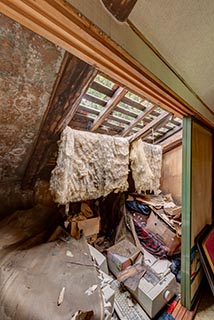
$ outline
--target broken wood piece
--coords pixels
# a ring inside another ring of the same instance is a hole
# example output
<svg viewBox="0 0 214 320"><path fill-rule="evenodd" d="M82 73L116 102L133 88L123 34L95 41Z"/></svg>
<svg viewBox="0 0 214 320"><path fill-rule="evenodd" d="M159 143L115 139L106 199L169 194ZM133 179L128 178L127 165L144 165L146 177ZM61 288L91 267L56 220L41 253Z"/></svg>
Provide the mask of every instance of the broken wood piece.
<svg viewBox="0 0 214 320"><path fill-rule="evenodd" d="M65 289L65 287L63 287L60 293L58 298L57 303L58 306L61 305L64 299Z"/></svg>
<svg viewBox="0 0 214 320"><path fill-rule="evenodd" d="M80 230L78 226L78 222L76 221L71 221L71 235L74 239L79 240L81 236Z"/></svg>
<svg viewBox="0 0 214 320"><path fill-rule="evenodd" d="M92 286L85 291L85 294L89 295L89 296L93 294L97 288L98 286L99 285L94 285Z"/></svg>
<svg viewBox="0 0 214 320"><path fill-rule="evenodd" d="M77 311L72 317L71 320L91 320L93 319L93 315L94 315L93 311L79 311L81 310Z"/></svg>
<svg viewBox="0 0 214 320"><path fill-rule="evenodd" d="M166 214L171 216L173 219L177 219L181 218L182 207L180 206L173 208L164 208L164 210Z"/></svg>
<svg viewBox="0 0 214 320"><path fill-rule="evenodd" d="M83 202L81 204L81 209L80 209L83 214L86 218L90 218L91 217L94 215L93 212L87 203Z"/></svg>

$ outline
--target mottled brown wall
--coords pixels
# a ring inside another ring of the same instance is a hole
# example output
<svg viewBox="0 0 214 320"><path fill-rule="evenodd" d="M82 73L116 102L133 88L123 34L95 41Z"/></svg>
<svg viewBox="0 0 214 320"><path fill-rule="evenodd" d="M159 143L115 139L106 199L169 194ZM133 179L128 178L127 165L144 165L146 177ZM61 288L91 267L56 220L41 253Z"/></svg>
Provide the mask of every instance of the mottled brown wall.
<svg viewBox="0 0 214 320"><path fill-rule="evenodd" d="M34 190L27 190L23 191L20 186L20 183L16 182L10 183L12 182L5 182L0 184L0 220L9 214L19 209L26 209L30 208L38 203L50 207L55 206L54 201L53 203L52 197L49 190L49 182L44 180L38 180Z"/></svg>
<svg viewBox="0 0 214 320"><path fill-rule="evenodd" d="M65 51L5 16L0 13L0 57L1 61L0 66L0 183L3 181L14 181L21 180L27 163L45 111L48 104L51 92Z"/></svg>

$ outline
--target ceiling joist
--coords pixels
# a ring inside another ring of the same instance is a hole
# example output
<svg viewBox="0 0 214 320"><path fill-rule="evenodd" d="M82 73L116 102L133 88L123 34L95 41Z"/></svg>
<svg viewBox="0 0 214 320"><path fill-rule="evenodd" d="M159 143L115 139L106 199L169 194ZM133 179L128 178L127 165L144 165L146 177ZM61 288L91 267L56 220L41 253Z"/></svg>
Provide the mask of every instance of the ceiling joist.
<svg viewBox="0 0 214 320"><path fill-rule="evenodd" d="M166 119L168 119L170 114L168 112L164 111L156 118L157 119L152 120L149 124L145 126L140 130L129 138L129 141L132 142L140 138L142 138L146 136L153 130L158 126L163 123Z"/></svg>
<svg viewBox="0 0 214 320"><path fill-rule="evenodd" d="M112 97L106 104L105 108L101 111L99 115L95 120L92 125L90 130L93 132L102 124L115 107L125 95L128 91L128 90L122 87L119 87L115 92Z"/></svg>
<svg viewBox="0 0 214 320"><path fill-rule="evenodd" d="M125 136L127 136L132 129L133 128L146 117L156 108L153 104L152 106L148 107L143 113L139 114L140 115L136 118L137 119L133 121L130 126L129 126L125 129L123 130L122 134L123 138Z"/></svg>

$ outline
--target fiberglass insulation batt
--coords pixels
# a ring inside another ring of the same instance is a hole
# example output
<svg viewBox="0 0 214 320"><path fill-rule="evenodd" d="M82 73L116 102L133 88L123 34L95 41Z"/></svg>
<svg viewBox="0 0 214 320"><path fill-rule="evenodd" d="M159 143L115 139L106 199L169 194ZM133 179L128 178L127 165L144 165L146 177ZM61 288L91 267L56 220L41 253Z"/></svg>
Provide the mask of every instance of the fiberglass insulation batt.
<svg viewBox="0 0 214 320"><path fill-rule="evenodd" d="M155 193L159 191L161 174L162 160L162 147L158 145L154 145L146 143L139 139L131 144L130 159L132 175L135 184L135 188L138 193L149 191L154 191Z"/></svg>
<svg viewBox="0 0 214 320"><path fill-rule="evenodd" d="M128 176L129 152L129 141L125 138L115 137L99 134L74 130L67 126L62 133L59 145L57 164L51 174L50 189L56 202L60 204L65 204L71 202L93 199L108 195L111 191L118 192L122 192L128 189L128 184L127 180Z"/></svg>

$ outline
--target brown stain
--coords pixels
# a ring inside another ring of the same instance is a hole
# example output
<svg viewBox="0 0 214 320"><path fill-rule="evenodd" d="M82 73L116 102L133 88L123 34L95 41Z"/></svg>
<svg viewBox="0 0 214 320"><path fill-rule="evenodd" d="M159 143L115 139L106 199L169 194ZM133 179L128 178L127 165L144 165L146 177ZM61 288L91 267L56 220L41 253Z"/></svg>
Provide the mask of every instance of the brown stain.
<svg viewBox="0 0 214 320"><path fill-rule="evenodd" d="M26 166L44 114L47 107L54 82L56 77L64 54L63 50L2 14L0 14L0 39L1 43L0 50L1 61L0 68L0 166L0 181L20 180L23 175Z"/></svg>

